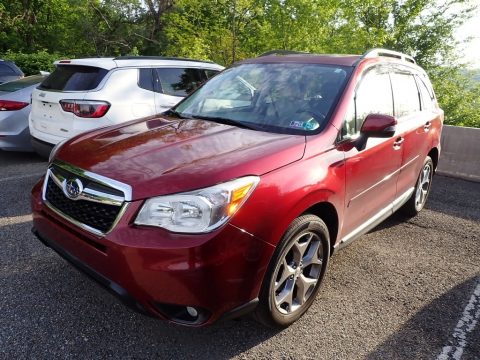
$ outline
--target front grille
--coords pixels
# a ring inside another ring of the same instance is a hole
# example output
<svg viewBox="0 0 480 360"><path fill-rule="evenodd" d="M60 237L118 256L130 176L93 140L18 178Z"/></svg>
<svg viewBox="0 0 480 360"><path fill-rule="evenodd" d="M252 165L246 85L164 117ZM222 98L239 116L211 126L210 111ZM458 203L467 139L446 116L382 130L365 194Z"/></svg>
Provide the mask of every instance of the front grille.
<svg viewBox="0 0 480 360"><path fill-rule="evenodd" d="M44 185L43 198L47 205L59 215L86 230L102 236L112 229L131 197L131 186L88 172L65 163L56 162L49 167ZM77 193L70 193L76 186Z"/></svg>
<svg viewBox="0 0 480 360"><path fill-rule="evenodd" d="M120 211L121 207L117 206L82 200L75 201L68 198L64 195L63 190L56 185L52 179L48 179L48 181L45 196L46 200L58 210L77 221L98 230L102 232L106 232L111 228L117 217Z"/></svg>

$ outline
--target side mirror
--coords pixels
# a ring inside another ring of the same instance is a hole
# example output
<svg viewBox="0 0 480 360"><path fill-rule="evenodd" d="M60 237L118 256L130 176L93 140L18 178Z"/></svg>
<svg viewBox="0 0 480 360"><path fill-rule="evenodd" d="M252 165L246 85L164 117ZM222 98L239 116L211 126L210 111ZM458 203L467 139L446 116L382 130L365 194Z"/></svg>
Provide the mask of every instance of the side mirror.
<svg viewBox="0 0 480 360"><path fill-rule="evenodd" d="M367 143L368 137L385 138L389 138L393 136L396 130L397 120L393 117L388 115L378 114L369 114L365 119L362 126L360 130L360 136L356 140L354 144L358 151L365 149Z"/></svg>
<svg viewBox="0 0 480 360"><path fill-rule="evenodd" d="M360 133L365 137L389 138L394 135L397 123L397 120L392 116L380 114L370 114L365 119L361 128Z"/></svg>

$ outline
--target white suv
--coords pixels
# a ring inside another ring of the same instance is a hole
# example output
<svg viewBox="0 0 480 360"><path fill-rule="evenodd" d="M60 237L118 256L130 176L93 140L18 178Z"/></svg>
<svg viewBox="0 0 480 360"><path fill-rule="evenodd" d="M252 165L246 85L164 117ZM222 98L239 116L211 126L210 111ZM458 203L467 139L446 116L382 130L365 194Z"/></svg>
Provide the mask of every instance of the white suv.
<svg viewBox="0 0 480 360"><path fill-rule="evenodd" d="M55 61L56 70L32 92L32 109L28 119L33 149L41 155L48 156L53 146L61 141L72 137L82 132L163 112L175 105L198 86L222 70L222 66L210 62L172 58L131 56L133 57L97 58Z"/></svg>

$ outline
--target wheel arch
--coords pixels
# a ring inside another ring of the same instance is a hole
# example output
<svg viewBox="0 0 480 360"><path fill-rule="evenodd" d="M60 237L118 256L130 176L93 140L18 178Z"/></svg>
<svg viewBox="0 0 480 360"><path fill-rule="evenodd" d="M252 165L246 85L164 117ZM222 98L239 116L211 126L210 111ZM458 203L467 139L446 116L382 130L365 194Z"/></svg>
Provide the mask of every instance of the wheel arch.
<svg viewBox="0 0 480 360"><path fill-rule="evenodd" d="M315 204L311 206L302 213L305 214L312 214L322 219L325 223L329 231L330 241L330 256L333 252L335 243L338 235L339 223L339 219L337 211L334 205L329 202L324 201Z"/></svg>
<svg viewBox="0 0 480 360"><path fill-rule="evenodd" d="M430 156L433 162L434 167L434 171L436 171L439 159L439 152L438 148L434 147L429 151L428 156Z"/></svg>

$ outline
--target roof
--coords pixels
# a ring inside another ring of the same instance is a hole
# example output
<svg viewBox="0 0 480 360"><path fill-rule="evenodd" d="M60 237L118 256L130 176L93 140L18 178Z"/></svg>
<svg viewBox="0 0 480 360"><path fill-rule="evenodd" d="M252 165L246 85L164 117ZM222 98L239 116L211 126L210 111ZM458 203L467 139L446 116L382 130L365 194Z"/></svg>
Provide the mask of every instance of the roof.
<svg viewBox="0 0 480 360"><path fill-rule="evenodd" d="M54 62L55 65L72 65L91 66L103 68L108 70L119 67L132 67L169 66L200 67L209 69L222 70L224 67L214 63L188 59L176 58L148 57L137 57L133 56L131 57L89 58L65 60L59 60Z"/></svg>
<svg viewBox="0 0 480 360"><path fill-rule="evenodd" d="M412 56L396 51L380 48L375 48L366 51L364 54L360 55L324 54L314 54L303 52L284 50L273 50L265 53L256 58L244 60L238 63L293 63L316 64L321 64L345 66L350 66L354 67L364 60L374 59L370 61L383 61L399 63L421 69L416 64L415 60Z"/></svg>
<svg viewBox="0 0 480 360"><path fill-rule="evenodd" d="M261 56L256 58L244 60L238 63L298 63L321 64L333 65L350 66L354 66L359 59L360 59L360 55L329 55L309 54L305 54L290 54L279 56L274 54L272 55Z"/></svg>

